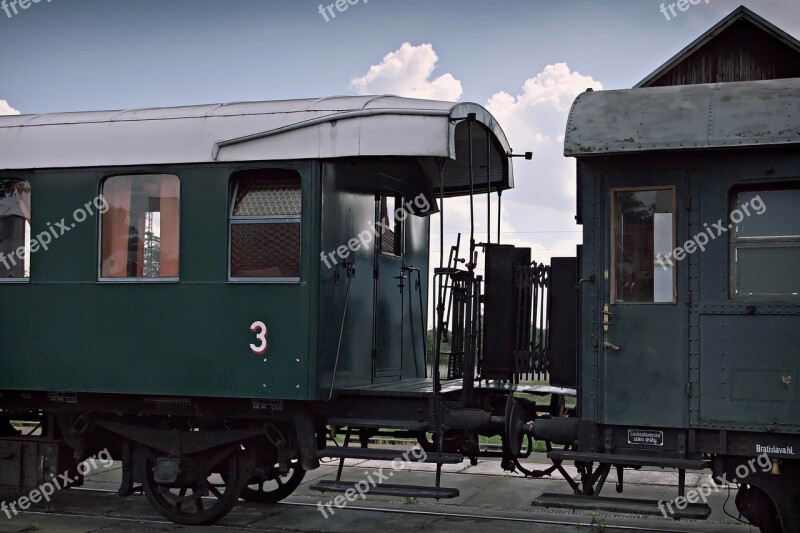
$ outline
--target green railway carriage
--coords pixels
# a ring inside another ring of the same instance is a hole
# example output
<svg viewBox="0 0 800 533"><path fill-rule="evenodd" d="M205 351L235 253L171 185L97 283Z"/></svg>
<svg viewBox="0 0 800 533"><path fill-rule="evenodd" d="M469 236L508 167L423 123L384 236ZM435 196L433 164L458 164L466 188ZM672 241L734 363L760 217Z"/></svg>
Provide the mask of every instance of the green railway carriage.
<svg viewBox="0 0 800 533"><path fill-rule="evenodd" d="M440 186L436 161L466 150L450 119L478 110L490 130L497 127L486 113L474 106L378 97L189 107L174 109L4 117L0 123L0 176L8 185L26 188L22 205L28 213L12 247L23 246L26 238L45 241L18 263L26 272L7 269L0 285L4 302L2 318L16 333L3 339L0 389L298 400L328 399L337 355L336 385L361 385L379 379L424 377L425 308L419 302L427 303L428 215L437 210L432 188ZM493 188L511 185L504 138L491 133L498 169ZM456 169L444 175L448 195L465 191ZM100 194L109 205L107 213L79 214ZM401 292L396 277L411 273L413 278ZM349 284L345 263L353 265L357 272ZM398 208L409 212L400 223L392 215ZM67 229L48 230L62 220Z"/></svg>
<svg viewBox="0 0 800 533"><path fill-rule="evenodd" d="M433 393L426 369L429 221L444 197L513 187L508 141L494 119L481 106L379 96L355 97L0 118L0 182L3 199L0 287L0 319L14 331L0 340L0 444L13 451L3 456L6 485L33 486L50 472L105 446L126 466L120 494L128 495L140 484L157 510L183 524L211 522L226 514L240 496L257 501L277 501L292 492L307 469L316 468L328 425L370 432L389 426L423 433L443 417L431 410ZM429 390L408 399L363 402L357 388L410 383ZM21 439L10 420L31 419L42 425L41 438ZM19 462L43 449L52 466L29 468ZM221 473L225 483L218 490L208 479ZM200 499L211 492L219 497L211 507ZM438 465L459 457L439 454ZM476 184L474 168L484 169Z"/></svg>

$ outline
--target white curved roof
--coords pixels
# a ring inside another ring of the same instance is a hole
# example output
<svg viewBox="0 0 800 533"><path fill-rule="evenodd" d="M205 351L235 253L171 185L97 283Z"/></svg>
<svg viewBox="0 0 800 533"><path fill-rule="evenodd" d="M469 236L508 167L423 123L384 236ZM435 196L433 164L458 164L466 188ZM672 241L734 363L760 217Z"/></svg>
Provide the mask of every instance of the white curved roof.
<svg viewBox="0 0 800 533"><path fill-rule="evenodd" d="M466 147L458 146L454 119L466 118L470 112L492 133L499 152L509 152L510 148L502 130L488 111L476 104L433 101L386 96L358 96L315 99L237 103L156 109L7 116L0 117L0 170L194 163L330 158L361 156L403 156L456 158ZM508 175L504 176L506 185L512 183L508 164Z"/></svg>
<svg viewBox="0 0 800 533"><path fill-rule="evenodd" d="M566 156L575 156L648 151L793 144L800 143L800 78L763 81L707 84L592 92L588 91L578 96L571 109L566 131L564 152Z"/></svg>

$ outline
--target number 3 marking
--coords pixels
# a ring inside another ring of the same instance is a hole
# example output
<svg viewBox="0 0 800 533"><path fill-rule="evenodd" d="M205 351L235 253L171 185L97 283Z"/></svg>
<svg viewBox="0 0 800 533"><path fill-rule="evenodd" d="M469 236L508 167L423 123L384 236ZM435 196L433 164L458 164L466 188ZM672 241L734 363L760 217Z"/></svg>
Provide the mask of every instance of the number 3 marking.
<svg viewBox="0 0 800 533"><path fill-rule="evenodd" d="M256 337L260 343L259 345L254 344L250 344L250 347L254 354L259 355L263 355L267 351L268 343L266 338L268 334L267 326L262 321L256 321L251 325L250 330L254 333L256 333Z"/></svg>

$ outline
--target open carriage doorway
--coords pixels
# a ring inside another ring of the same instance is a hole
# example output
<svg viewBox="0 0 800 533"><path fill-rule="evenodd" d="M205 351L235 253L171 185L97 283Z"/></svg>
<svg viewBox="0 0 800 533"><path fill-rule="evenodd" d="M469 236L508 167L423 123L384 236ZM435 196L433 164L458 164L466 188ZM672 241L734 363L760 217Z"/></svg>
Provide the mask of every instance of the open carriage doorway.
<svg viewBox="0 0 800 533"><path fill-rule="evenodd" d="M401 379L402 371L404 328L409 326L404 321L405 299L407 295L404 273L404 242L403 205L402 196L389 192L376 195L376 241L375 252L374 333L375 337L374 376L374 381Z"/></svg>

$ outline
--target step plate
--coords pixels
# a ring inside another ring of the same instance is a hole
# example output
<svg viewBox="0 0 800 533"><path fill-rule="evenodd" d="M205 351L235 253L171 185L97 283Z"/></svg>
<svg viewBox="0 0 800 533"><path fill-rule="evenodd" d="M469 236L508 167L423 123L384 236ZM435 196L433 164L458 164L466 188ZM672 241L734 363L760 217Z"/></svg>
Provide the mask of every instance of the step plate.
<svg viewBox="0 0 800 533"><path fill-rule="evenodd" d="M379 484L375 486L370 486L369 490L363 491L372 495L425 498L444 499L456 498L460 495L460 491L455 488L439 488L422 486L408 485ZM329 492L344 493L351 489L356 490L355 483L347 481L323 480L311 485L309 489L324 492Z"/></svg>
<svg viewBox="0 0 800 533"><path fill-rule="evenodd" d="M617 465L618 466L652 466L666 468L672 468L692 470L702 470L707 466L707 462L700 459L696 460L634 455L627 455L604 453L580 452L560 450L553 450L547 453L547 457L552 460L593 462Z"/></svg>
<svg viewBox="0 0 800 533"><path fill-rule="evenodd" d="M604 497L579 496L566 494L544 493L532 502L532 506L539 507L578 510L604 510L613 512L642 515L663 516L664 512L668 512L666 505L662 502L663 513L659 507L660 500L650 500ZM688 503L684 510L677 509L674 503L670 502L675 513L669 514L669 518L706 520L711 512L710 506L703 504L694 504Z"/></svg>
<svg viewBox="0 0 800 533"><path fill-rule="evenodd" d="M464 456L460 454L431 452L423 454L418 449L411 453L403 450L349 447L333 447L324 449L317 451L317 457L347 458L368 460L389 461L399 459L405 462L407 457L408 462L420 462L438 464L461 464L464 460Z"/></svg>

